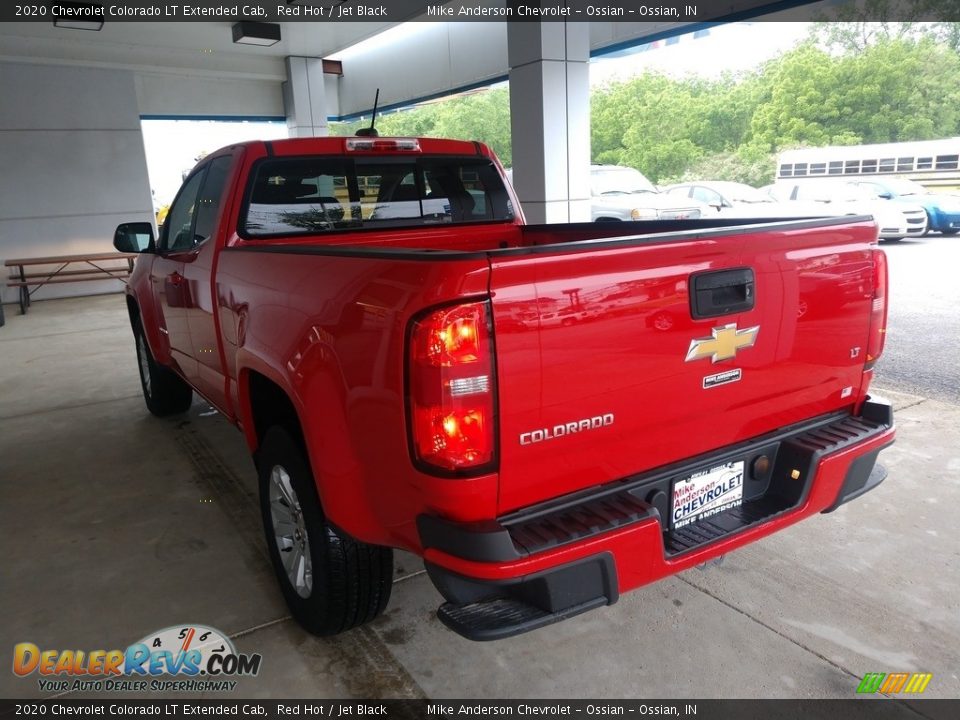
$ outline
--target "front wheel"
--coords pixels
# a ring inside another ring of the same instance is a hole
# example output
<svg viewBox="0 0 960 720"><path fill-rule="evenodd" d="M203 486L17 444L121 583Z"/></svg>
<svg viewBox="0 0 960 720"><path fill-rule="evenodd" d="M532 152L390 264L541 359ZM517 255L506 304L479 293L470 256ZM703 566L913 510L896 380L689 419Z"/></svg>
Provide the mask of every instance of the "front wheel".
<svg viewBox="0 0 960 720"><path fill-rule="evenodd" d="M262 518L271 560L284 596L294 618L311 633L323 636L335 635L373 620L385 610L392 588L393 555L391 549L362 543L333 527L324 516L307 459L300 445L283 427L273 427L266 433L258 455L258 469Z"/></svg>
<svg viewBox="0 0 960 720"><path fill-rule="evenodd" d="M187 412L192 401L192 388L170 369L158 364L152 356L142 326L138 319L133 326L141 385L146 405L153 415L160 417Z"/></svg>

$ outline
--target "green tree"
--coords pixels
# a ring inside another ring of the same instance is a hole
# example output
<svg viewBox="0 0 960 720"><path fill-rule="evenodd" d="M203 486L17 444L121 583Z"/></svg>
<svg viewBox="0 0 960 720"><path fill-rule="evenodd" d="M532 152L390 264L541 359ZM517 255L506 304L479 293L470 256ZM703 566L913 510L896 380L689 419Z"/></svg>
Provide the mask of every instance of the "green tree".
<svg viewBox="0 0 960 720"><path fill-rule="evenodd" d="M769 98L757 107L751 125L750 142L773 151L786 147L904 141L945 137L956 134L960 99L960 58L945 46L932 41L880 40L860 52L836 57L808 42L769 64L764 73L772 87Z"/></svg>
<svg viewBox="0 0 960 720"><path fill-rule="evenodd" d="M648 73L624 83L615 83L594 93L591 99L591 122L592 154L595 161L636 167L655 180L665 167L672 167L678 162L689 163L702 153L690 138L692 131L690 124L693 95L690 88L663 75Z"/></svg>
<svg viewBox="0 0 960 720"><path fill-rule="evenodd" d="M714 153L733 153L747 138L755 108L768 93L757 75L737 77L728 75L716 81L694 78L675 79L658 73L647 73L625 82L615 83L594 92L591 99L592 155L595 162L634 166L655 182L677 176L687 168Z"/></svg>
<svg viewBox="0 0 960 720"><path fill-rule="evenodd" d="M894 40L912 40L929 39L946 44L955 51L960 51L960 24L948 21L960 17L960 0L863 0L832 5L817 15L818 21L812 29L811 36L828 47L839 48L847 52L860 52L876 42Z"/></svg>
<svg viewBox="0 0 960 720"><path fill-rule="evenodd" d="M772 183L774 179L776 157L774 153L768 152L754 145L744 145L734 151L726 151L711 153L704 156L674 175L661 178L660 183L665 185L670 183L709 179L735 181L758 187Z"/></svg>
<svg viewBox="0 0 960 720"><path fill-rule="evenodd" d="M898 22L822 27L807 41L753 72L714 79L675 78L653 72L593 90L591 101L592 161L636 167L656 183L683 178L728 179L759 185L772 181L776 153L790 147L903 141L947 137L960 134L960 56L952 49L948 32L957 30L957 23ZM383 114L376 123L382 135L430 136L480 140L489 144L508 167L511 163L509 90L497 88ZM370 120L331 125L331 134L351 134Z"/></svg>

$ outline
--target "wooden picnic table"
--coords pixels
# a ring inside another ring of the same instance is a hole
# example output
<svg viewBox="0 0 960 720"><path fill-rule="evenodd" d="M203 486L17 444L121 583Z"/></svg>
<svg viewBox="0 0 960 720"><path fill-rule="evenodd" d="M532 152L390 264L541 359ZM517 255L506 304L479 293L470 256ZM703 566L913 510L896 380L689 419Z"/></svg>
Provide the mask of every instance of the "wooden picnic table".
<svg viewBox="0 0 960 720"><path fill-rule="evenodd" d="M6 285L19 288L19 301L21 314L25 314L31 303L31 296L42 287L49 284L117 279L125 283L133 270L136 253L123 253L115 251L109 252L13 259L6 260L4 264L12 269ZM125 261L123 265L108 264L108 261ZM47 266L46 269L36 269L40 266Z"/></svg>

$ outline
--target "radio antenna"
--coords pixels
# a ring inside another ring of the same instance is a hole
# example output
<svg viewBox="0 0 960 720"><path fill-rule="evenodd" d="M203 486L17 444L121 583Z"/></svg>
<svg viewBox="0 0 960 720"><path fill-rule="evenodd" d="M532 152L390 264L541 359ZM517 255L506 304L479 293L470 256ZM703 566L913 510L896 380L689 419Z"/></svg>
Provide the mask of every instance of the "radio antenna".
<svg viewBox="0 0 960 720"><path fill-rule="evenodd" d="M377 108L378 108L379 92L379 88L376 89L375 100L372 112L371 125L367 128L361 128L356 131L356 136L361 137L378 137L379 134L375 127Z"/></svg>

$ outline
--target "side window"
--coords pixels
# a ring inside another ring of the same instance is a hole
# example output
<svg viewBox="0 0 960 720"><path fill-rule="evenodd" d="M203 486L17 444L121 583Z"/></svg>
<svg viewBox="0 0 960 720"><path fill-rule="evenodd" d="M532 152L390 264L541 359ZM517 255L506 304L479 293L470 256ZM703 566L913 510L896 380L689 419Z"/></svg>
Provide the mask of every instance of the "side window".
<svg viewBox="0 0 960 720"><path fill-rule="evenodd" d="M709 205L718 206L722 206L723 202L721 197L717 192L701 186L695 186L691 196L698 201Z"/></svg>
<svg viewBox="0 0 960 720"><path fill-rule="evenodd" d="M192 230L197 198L205 173L205 168L191 176L184 186L171 207L164 224L164 237L160 251L175 252L191 249L194 244L192 234Z"/></svg>
<svg viewBox="0 0 960 720"><path fill-rule="evenodd" d="M223 191L232 162L232 157L219 157L211 162L206 173L206 178L198 197L196 209L196 222L194 228L194 244L200 244L209 239L216 229L216 223L222 202Z"/></svg>

